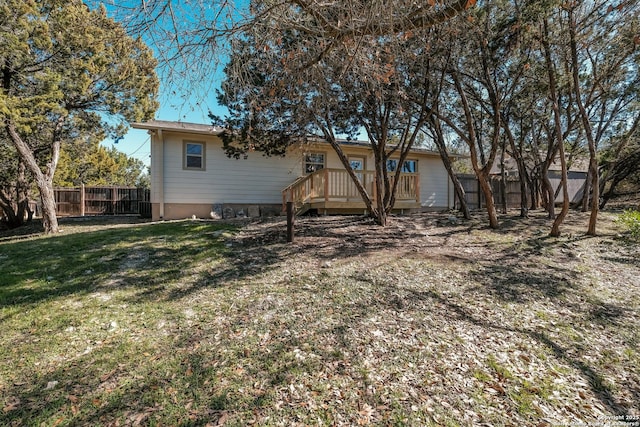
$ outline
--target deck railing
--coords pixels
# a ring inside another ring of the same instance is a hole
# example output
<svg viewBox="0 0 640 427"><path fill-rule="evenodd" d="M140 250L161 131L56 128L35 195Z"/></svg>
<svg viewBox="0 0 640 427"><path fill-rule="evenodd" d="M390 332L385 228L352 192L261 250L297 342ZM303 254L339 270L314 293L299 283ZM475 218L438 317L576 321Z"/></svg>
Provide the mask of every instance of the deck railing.
<svg viewBox="0 0 640 427"><path fill-rule="evenodd" d="M287 201L293 201L296 211L306 204L320 202L339 201L346 202L357 202L362 200L355 184L346 170L342 169L330 169L326 168L300 178L282 190L283 211ZM419 202L419 174L411 173L401 173L396 194L396 201L412 201ZM354 171L361 181L364 187L374 200L376 199L375 184L375 171ZM394 174L390 174L391 180Z"/></svg>

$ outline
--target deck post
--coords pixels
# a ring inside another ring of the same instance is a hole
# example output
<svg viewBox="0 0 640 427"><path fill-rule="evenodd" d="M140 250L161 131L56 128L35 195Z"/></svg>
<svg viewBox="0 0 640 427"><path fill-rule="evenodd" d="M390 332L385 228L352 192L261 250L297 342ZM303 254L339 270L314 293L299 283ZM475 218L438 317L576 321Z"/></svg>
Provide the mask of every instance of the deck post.
<svg viewBox="0 0 640 427"><path fill-rule="evenodd" d="M293 243L294 239L294 217L293 202L287 201L286 205L287 217L287 243Z"/></svg>
<svg viewBox="0 0 640 427"><path fill-rule="evenodd" d="M415 185L415 201L418 203L420 203L420 179L419 175L414 175Z"/></svg>
<svg viewBox="0 0 640 427"><path fill-rule="evenodd" d="M372 201L372 202L376 203L377 201L378 194L377 179L377 173L374 173L372 185L373 187L372 196L373 194Z"/></svg>
<svg viewBox="0 0 640 427"><path fill-rule="evenodd" d="M329 171L326 167L324 170L324 195L325 203L328 202L329 196Z"/></svg>

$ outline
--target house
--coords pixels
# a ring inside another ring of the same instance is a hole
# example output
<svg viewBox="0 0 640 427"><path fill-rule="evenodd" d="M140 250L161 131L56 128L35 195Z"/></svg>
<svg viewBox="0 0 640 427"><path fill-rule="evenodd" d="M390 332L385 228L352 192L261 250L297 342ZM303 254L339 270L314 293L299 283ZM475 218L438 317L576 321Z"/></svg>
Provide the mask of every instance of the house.
<svg viewBox="0 0 640 427"><path fill-rule="evenodd" d="M265 216L282 214L285 201L294 201L299 211L313 209L322 214L341 213L364 213L365 206L337 155L328 143L320 141L290 148L285 157L267 157L258 152L250 152L245 160L226 157L220 136L224 130L208 125L166 121L151 121L131 124L133 128L148 130L151 141L151 196L152 216L153 220L217 216ZM421 149L414 149L401 169L401 176L395 208L399 211L436 210L452 208L454 202L453 187L438 153ZM372 151L368 143L344 141L343 150L369 193L373 194L374 163ZM398 169L397 160L391 158L387 165L392 170Z"/></svg>

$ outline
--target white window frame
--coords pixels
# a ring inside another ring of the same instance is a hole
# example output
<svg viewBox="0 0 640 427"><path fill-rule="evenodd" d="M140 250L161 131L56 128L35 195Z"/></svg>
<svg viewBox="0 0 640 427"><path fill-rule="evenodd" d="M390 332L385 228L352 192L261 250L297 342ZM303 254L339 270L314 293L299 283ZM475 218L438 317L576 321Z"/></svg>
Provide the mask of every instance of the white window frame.
<svg viewBox="0 0 640 427"><path fill-rule="evenodd" d="M202 141L185 140L183 143L183 170L202 171L206 170L206 143ZM201 154L188 153L188 145L197 145L201 146ZM200 167L189 166L188 157L199 158L200 160Z"/></svg>
<svg viewBox="0 0 640 427"><path fill-rule="evenodd" d="M310 152L304 154L303 159L303 174L307 175L322 169L326 168L326 164L327 156L326 152ZM322 162L311 160L310 159L311 156L322 156Z"/></svg>

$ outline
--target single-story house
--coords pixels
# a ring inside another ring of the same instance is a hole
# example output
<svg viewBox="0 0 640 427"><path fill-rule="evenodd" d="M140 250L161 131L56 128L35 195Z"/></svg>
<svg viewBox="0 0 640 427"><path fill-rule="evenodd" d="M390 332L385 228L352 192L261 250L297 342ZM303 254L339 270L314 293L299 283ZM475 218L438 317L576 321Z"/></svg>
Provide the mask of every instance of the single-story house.
<svg viewBox="0 0 640 427"><path fill-rule="evenodd" d="M193 217L279 215L286 201L294 201L299 212L314 208L319 214L342 213L364 213L365 206L337 155L328 143L322 141L291 147L285 157L267 157L259 152L250 152L245 160L226 157L220 136L224 130L208 125L167 121L152 121L132 124L132 128L148 130L151 142L151 207L153 220ZM390 170L400 169L401 176L395 208L399 211L438 210L452 208L454 203L453 187L438 153L423 149L414 149L401 168L393 158L387 163ZM344 142L342 147L368 192L373 195L374 164L372 151L367 142Z"/></svg>

